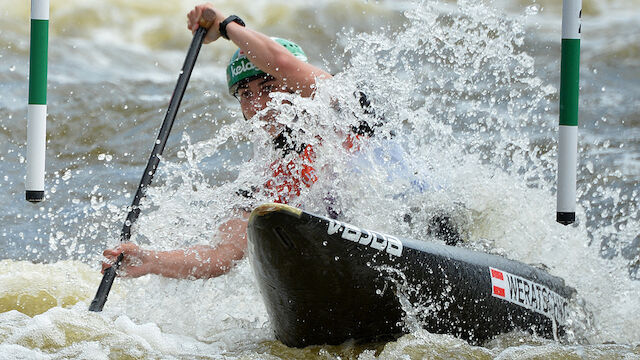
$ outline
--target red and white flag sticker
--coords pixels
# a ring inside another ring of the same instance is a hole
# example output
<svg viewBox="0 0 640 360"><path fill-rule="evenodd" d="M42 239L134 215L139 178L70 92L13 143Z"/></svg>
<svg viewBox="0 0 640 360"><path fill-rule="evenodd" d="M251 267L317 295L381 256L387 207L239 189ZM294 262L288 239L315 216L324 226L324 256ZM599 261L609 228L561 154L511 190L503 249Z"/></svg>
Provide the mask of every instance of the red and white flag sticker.
<svg viewBox="0 0 640 360"><path fill-rule="evenodd" d="M567 319L568 301L564 298L545 286L499 269L489 267L491 279L491 290L492 296L496 297L537 312L554 320L559 324L565 324Z"/></svg>

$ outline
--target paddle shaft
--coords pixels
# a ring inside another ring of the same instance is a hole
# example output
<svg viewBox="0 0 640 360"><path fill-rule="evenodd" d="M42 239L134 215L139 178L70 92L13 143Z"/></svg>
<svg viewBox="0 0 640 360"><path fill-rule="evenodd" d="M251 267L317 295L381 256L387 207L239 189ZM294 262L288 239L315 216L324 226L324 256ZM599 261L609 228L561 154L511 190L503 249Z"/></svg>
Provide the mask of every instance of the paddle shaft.
<svg viewBox="0 0 640 360"><path fill-rule="evenodd" d="M202 44L209 26L200 26L196 31L188 51L161 128L150 157L145 169L128 214L123 226L120 237L121 242L128 241L131 236L131 227L138 217L140 213L140 209L139 204L152 180L160 160L160 156L164 149L193 69ZM124 253L120 253L112 267L105 269L103 278L95 296L90 305L89 310L96 312L102 311L118 269L124 257ZM203 17L210 25L215 17L215 12L211 9L206 9L203 13Z"/></svg>

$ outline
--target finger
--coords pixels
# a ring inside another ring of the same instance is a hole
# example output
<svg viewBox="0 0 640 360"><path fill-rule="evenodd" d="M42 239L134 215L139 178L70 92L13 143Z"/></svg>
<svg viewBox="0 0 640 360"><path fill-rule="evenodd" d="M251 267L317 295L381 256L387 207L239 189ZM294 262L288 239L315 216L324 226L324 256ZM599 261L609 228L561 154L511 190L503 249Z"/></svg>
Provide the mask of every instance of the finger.
<svg viewBox="0 0 640 360"><path fill-rule="evenodd" d="M188 21L188 29L192 30L196 19L195 12L195 10L191 10L187 15Z"/></svg>
<svg viewBox="0 0 640 360"><path fill-rule="evenodd" d="M114 257L118 256L120 252L122 252L121 250L119 251L115 249L107 249L103 251L103 256L108 257Z"/></svg>
<svg viewBox="0 0 640 360"><path fill-rule="evenodd" d="M193 16L191 20L191 28L192 32L195 32L199 26L199 24L198 24L201 17L202 11L200 8L201 7L196 7L193 12Z"/></svg>
<svg viewBox="0 0 640 360"><path fill-rule="evenodd" d="M187 29L193 32L191 33L195 32L196 29L197 31L198 24L196 23L190 22L187 27L189 28Z"/></svg>
<svg viewBox="0 0 640 360"><path fill-rule="evenodd" d="M107 269L109 268L113 265L110 263L102 262L101 271L101 272L103 275L106 270Z"/></svg>
<svg viewBox="0 0 640 360"><path fill-rule="evenodd" d="M141 276L146 275L146 272L141 268L143 267L135 266L126 266L128 267L120 268L117 272L119 276L129 278L137 278Z"/></svg>
<svg viewBox="0 0 640 360"><path fill-rule="evenodd" d="M127 243L123 243L116 249L119 250L118 254L119 256L119 253L123 252L127 255L135 256L139 256L140 250L139 246L134 243L130 242L125 242Z"/></svg>

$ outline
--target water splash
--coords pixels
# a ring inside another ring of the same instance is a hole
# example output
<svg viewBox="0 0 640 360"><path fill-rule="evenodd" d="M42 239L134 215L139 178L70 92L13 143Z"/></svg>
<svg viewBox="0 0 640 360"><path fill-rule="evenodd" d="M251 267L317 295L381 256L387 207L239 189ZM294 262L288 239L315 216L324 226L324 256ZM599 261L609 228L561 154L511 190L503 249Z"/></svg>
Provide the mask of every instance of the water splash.
<svg viewBox="0 0 640 360"><path fill-rule="evenodd" d="M380 231L420 239L425 239L426 222L434 212L452 213L466 237L466 246L485 250L528 263L542 263L577 289L588 310L594 312L598 330L586 335L592 341L629 338L612 330L621 324L619 311L630 311L631 302L612 312L600 306L608 300L592 288L594 282L608 288L608 294L630 291L638 286L625 275L611 283L609 274L618 273L626 267L625 262L604 260L593 246L588 246L591 239L611 232L583 222L572 228L564 228L553 222L555 161L556 146L551 131L557 120L549 108L557 90L536 75L535 61L525 52L523 19L504 17L486 4L461 2L455 7L423 2L405 13L408 20L404 29L395 33L345 33L344 55L351 59L348 67L332 79L320 82L314 99L305 99L289 94L275 94L270 107L248 123L240 121L224 127L211 139L192 144L186 138L184 146L185 162L167 167L175 174L150 199L158 209L150 213L141 225L142 233L158 239L160 232L169 236L168 247L193 243L191 239L207 242L203 235L211 232L217 223L236 209L246 207L247 200L233 195L238 189L265 184L270 178L269 165L282 155L273 148L262 118L275 109L279 114L277 122L292 129L292 141L315 145L317 154L316 166L320 180L310 189L304 189L295 203L310 211L325 213L328 194L345 220ZM208 186L200 167L210 158L222 153L223 144L242 144L246 141L253 146L252 161L220 164L228 174L227 183ZM372 122L382 119L374 137L363 141L359 152L345 150L342 145L350 128L363 120ZM359 91L366 92L377 118L365 113L354 94ZM618 190L601 190L598 195L619 203ZM157 226L157 218L167 218L175 233ZM257 194L252 203L272 201L266 194ZM429 190L417 189L413 181L422 181L431 185ZM582 202L577 214L584 216L590 204ZM639 331L630 321L622 325L632 333ZM419 220L407 225L406 214L411 214ZM591 270L594 263L599 264L601 272L594 274ZM195 229L190 236L185 236L185 229ZM574 276L577 270L591 277ZM194 207L199 209L197 217L192 215ZM402 166L393 163L398 156Z"/></svg>
<svg viewBox="0 0 640 360"><path fill-rule="evenodd" d="M529 263L542 263L577 289L594 318L594 325L585 335L590 342L636 343L639 335L635 276L638 262L637 160L633 152L622 159L620 145L633 144L633 117L628 116L628 139L599 134L598 127L585 129L581 151L590 155L592 164L579 172L579 224L565 229L552 221L555 204L555 136L557 88L529 48L531 38L524 23L534 14L506 16L489 2L462 2L454 3L421 2L391 16L404 19L403 26L392 25L364 34L360 28L342 31L332 53L323 51L325 61L341 71L331 80L320 82L314 100L284 94L274 97L273 108L281 112L280 123L294 129L294 140L316 145L320 180L295 201L311 212L325 213L327 193L346 221L393 235L423 239L428 216L439 210L453 215L466 240L465 245ZM93 79L81 79L72 71L58 71L51 94L61 106L53 112L52 132L66 141L50 143L60 165L48 178L57 191L42 208L29 211L11 205L3 218L10 227L1 231L9 258L49 262L72 257L96 264L103 247L115 245L131 191L137 183L148 149L125 139L153 137L175 75L167 75L181 59L188 32L158 46L164 33L181 33L183 25L170 21L167 32L154 32L168 23L159 17L186 5L181 3L152 14L141 33L126 26L109 35L105 25L87 38L58 29L52 35L67 42L52 54L58 57L97 45L99 60L69 60L65 66L84 74L96 64L108 68ZM88 320L93 326L73 332L76 346L61 347L60 332L64 317L85 321L86 301L97 284L97 265L93 265L96 280L79 280L83 295L67 289L32 307L44 314L28 319L11 311L3 313L3 346L35 356L45 349L69 357L104 353L104 347L128 356L189 356L195 354L278 354L249 267L244 260L228 276L203 282L178 282L154 278L118 281L106 310L107 321ZM238 190L263 185L270 177L269 164L282 155L274 149L259 117L247 123L239 115L231 97L211 96L211 88L224 88L223 69L208 65L195 73L181 113L187 131L180 140L169 144L135 230L135 240L161 250L217 241L211 238L221 220L245 205L271 200L265 193L249 201L235 194ZM484 347L471 347L457 340L416 331L386 346L378 355L431 354L428 350L455 347L461 356L509 357L518 354L639 354L635 346L546 344L516 333ZM3 93L0 160L17 163L24 150L16 139L24 138L24 127L14 125L19 101ZM365 91L377 116L385 116L376 136L363 142L358 153L345 150L342 145L349 129L361 120L371 121L353 93ZM17 70L0 72L14 98L26 98L25 90L13 84L23 69L13 57L26 56L26 42L6 40L26 35L26 28L3 29L2 54ZM325 18L330 26L303 34L320 33L308 53L322 52L327 37L333 38L337 2L312 6L299 4L284 17ZM590 102L609 109L624 102L611 83ZM20 199L20 168L9 168L1 185L9 189L7 199ZM68 14L69 24L82 14L100 12L78 0L79 7ZM223 45L207 51L221 62L231 51ZM188 343L179 351L160 344L164 338L173 345L175 337ZM363 12L361 4L350 3L346 15ZM275 27L304 45L292 28ZM132 17L143 16L153 4L143 3ZM610 124L617 119L599 114L597 124ZM539 15L555 11L552 4L543 2ZM426 191L413 183L414 178L432 186ZM100 17L108 25L118 11ZM43 342L48 333L55 340L50 348ZM110 162L100 160L100 153L114 156ZM19 272L20 265L8 264L9 272ZM50 273L46 265L40 265L36 273ZM361 358L373 358L376 352L364 351ZM153 59L144 57L150 48L155 49ZM69 303L63 300L70 294L77 297ZM121 59L125 66L109 67ZM133 68L138 77L128 82ZM66 276L52 275L52 283ZM587 58L598 60L592 49ZM157 340L143 338L146 331ZM127 8L116 0L115 8ZM97 105L86 99L102 99ZM412 223L403 220L411 213Z"/></svg>

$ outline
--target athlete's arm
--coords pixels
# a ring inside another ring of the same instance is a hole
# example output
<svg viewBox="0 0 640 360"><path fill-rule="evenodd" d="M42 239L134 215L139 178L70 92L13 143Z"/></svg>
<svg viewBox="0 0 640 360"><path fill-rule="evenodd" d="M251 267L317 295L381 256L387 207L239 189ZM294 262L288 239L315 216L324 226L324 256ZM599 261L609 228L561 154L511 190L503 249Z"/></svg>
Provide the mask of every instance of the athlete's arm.
<svg viewBox="0 0 640 360"><path fill-rule="evenodd" d="M230 38L247 56L252 63L265 72L279 79L284 83L288 90L299 93L302 97L310 97L315 90L316 79L322 79L331 78L331 75L323 70L318 68L295 57L291 52L287 51L284 47L265 35L254 30L243 27L236 23L232 23L227 26L227 32Z"/></svg>
<svg viewBox="0 0 640 360"><path fill-rule="evenodd" d="M148 274L155 274L178 279L195 279L216 277L229 271L233 266L235 261L243 258L247 247L246 231L249 212L244 212L242 217L229 220L219 227L219 235L221 239L218 245L214 246L199 245L186 249L167 251L160 251L146 250L133 243L124 243L114 249L104 250L103 255L113 263L120 253L124 251L125 255L119 275L127 277L138 277ZM103 262L103 271L112 264Z"/></svg>
<svg viewBox="0 0 640 360"><path fill-rule="evenodd" d="M332 78L329 73L297 58L282 46L264 34L242 26L232 21L226 27L228 37L246 54L250 61L263 71L281 80L289 90L300 93L304 98L313 95L316 79L321 78ZM188 14L189 22L188 26L190 30L194 31L199 27L199 23L203 9L207 7L213 8L212 4L208 3L198 6ZM219 25L226 17L215 8L216 20L207 35L206 42L216 41L220 36Z"/></svg>

